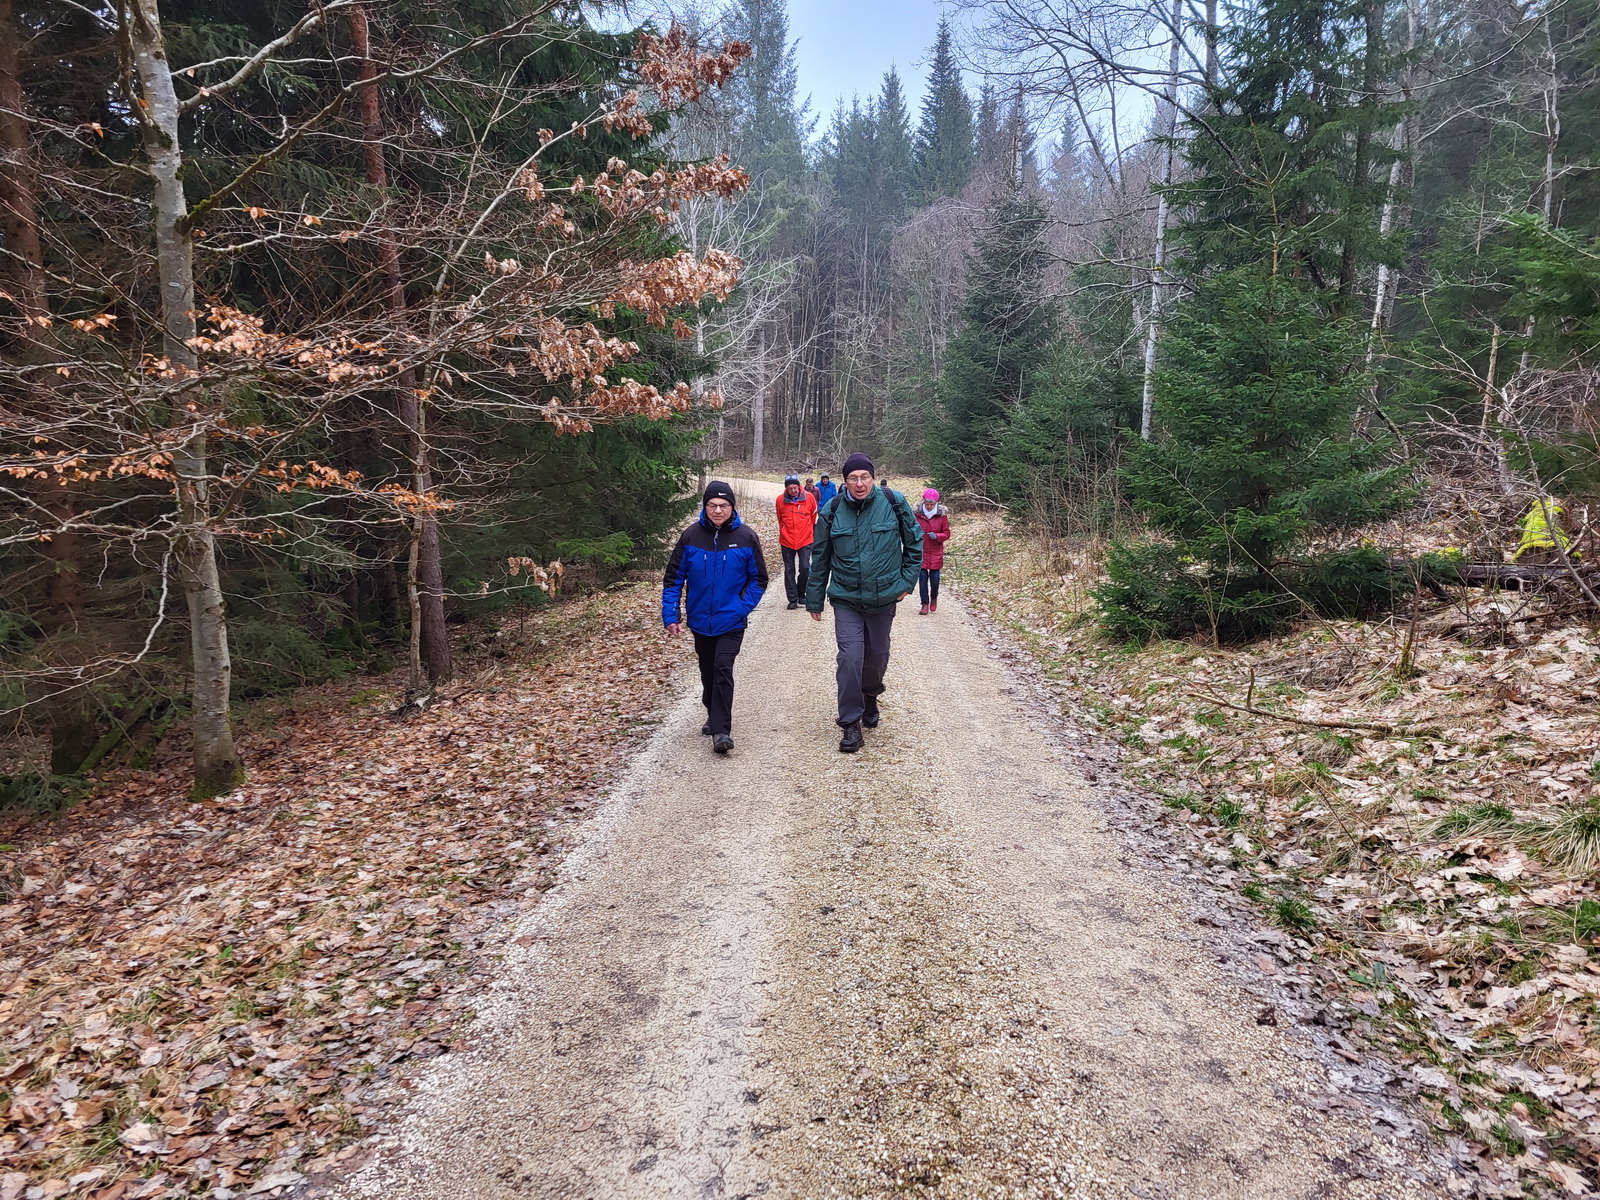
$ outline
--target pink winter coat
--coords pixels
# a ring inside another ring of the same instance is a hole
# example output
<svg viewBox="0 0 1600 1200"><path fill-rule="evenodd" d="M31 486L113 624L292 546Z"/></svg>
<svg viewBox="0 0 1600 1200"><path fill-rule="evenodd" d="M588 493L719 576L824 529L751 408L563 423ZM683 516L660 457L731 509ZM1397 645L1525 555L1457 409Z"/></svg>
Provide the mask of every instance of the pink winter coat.
<svg viewBox="0 0 1600 1200"><path fill-rule="evenodd" d="M936 504L933 516L927 515L923 506L919 504L914 509L914 514L923 532L923 547L922 568L932 570L942 569L945 545L950 536L950 527L946 507Z"/></svg>

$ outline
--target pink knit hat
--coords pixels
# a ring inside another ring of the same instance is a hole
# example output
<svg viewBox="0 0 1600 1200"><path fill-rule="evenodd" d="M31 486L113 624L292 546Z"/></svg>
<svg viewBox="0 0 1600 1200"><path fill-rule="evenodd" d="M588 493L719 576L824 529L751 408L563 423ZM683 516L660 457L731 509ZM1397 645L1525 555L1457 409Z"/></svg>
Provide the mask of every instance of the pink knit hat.
<svg viewBox="0 0 1600 1200"><path fill-rule="evenodd" d="M925 502L936 502L939 498L940 493L935 489L930 487L924 490L922 497Z"/></svg>

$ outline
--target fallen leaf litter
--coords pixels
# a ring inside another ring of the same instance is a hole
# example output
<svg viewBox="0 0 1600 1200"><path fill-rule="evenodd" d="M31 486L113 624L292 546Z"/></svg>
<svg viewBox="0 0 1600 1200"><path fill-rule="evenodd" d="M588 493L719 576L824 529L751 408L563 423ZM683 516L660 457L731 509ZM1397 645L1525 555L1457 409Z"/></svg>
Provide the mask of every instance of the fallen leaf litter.
<svg viewBox="0 0 1600 1200"><path fill-rule="evenodd" d="M5 1132L0 1133L0 1200L71 1195L114 1200L159 1196L275 1194L353 1149L402 1098L418 1063L450 1049L470 1016L474 989L498 958L497 929L554 881L574 822L588 809L594 789L648 729L683 649L659 638L649 582L571 602L527 619L520 642L509 628L434 708L404 722L390 718L391 689L350 682L313 689L280 706L246 742L252 780L240 790L205 804L185 801L181 764L131 773L60 819L11 832L3 868L16 885L0 915L0 1085L10 1096Z"/></svg>

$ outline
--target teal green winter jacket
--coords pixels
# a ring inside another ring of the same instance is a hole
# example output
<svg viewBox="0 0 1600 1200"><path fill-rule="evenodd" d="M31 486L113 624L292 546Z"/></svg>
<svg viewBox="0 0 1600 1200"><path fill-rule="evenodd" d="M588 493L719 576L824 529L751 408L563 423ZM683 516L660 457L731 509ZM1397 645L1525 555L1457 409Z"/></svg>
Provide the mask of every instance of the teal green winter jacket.
<svg viewBox="0 0 1600 1200"><path fill-rule="evenodd" d="M870 615L891 609L901 596L915 589L921 559L922 531L902 494L876 486L859 504L843 490L818 513L806 597L807 611L822 613L825 599Z"/></svg>

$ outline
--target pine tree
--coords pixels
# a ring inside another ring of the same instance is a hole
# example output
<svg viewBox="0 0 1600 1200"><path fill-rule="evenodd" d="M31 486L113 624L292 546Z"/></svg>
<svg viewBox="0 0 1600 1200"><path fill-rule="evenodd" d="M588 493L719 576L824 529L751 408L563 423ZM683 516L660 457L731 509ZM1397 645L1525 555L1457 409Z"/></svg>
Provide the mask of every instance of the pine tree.
<svg viewBox="0 0 1600 1200"><path fill-rule="evenodd" d="M1352 419L1368 382L1358 368L1364 329L1355 319L1329 317L1313 282L1251 264L1209 277L1176 313L1164 340L1164 367L1157 378L1163 437L1135 444L1124 478L1135 508L1170 541L1115 547L1106 567L1110 581L1099 593L1108 627L1125 637L1180 636L1202 630L1225 642L1267 633L1309 609L1334 614L1352 614L1385 598L1395 582L1384 556L1371 549L1315 554L1306 550L1313 537L1374 520L1393 510L1404 497L1404 468L1388 461L1388 445L1351 436Z"/></svg>
<svg viewBox="0 0 1600 1200"><path fill-rule="evenodd" d="M858 96L853 97L848 108L841 101L836 108L821 162L822 173L832 185L835 201L858 226L869 221L877 199L877 124L871 101L864 106Z"/></svg>
<svg viewBox="0 0 1600 1200"><path fill-rule="evenodd" d="M970 178L975 162L971 103L963 87L959 69L956 65L948 21L941 21L935 45L915 145L917 181L923 201L955 195Z"/></svg>
<svg viewBox="0 0 1600 1200"><path fill-rule="evenodd" d="M732 15L731 35L750 43L753 52L734 83L734 96L741 115L738 158L755 180L764 185L800 181L806 169L804 114L797 98L798 75L785 0L743 0Z"/></svg>
<svg viewBox="0 0 1600 1200"><path fill-rule="evenodd" d="M1080 196L1084 189L1083 168L1077 123L1070 116L1064 119L1059 135L1050 150L1046 178L1046 187L1057 200L1065 203Z"/></svg>
<svg viewBox="0 0 1600 1200"><path fill-rule="evenodd" d="M990 495L1006 504L1018 520L1065 535L1090 530L1110 534L1126 507L1113 468L1130 429L1137 428L1140 396L1138 346L1131 293L1121 284L1126 275L1109 261L1116 248L1109 237L1101 248L1106 261L1082 263L1073 270L1062 304L1065 333L1050 348L1025 401L1010 423L990 483Z"/></svg>
<svg viewBox="0 0 1600 1200"><path fill-rule="evenodd" d="M1385 514L1404 498L1403 470L1387 464L1388 444L1355 437L1356 405L1368 392L1365 327L1354 310L1354 275L1379 254L1376 199L1368 181L1376 107L1361 85L1377 47L1367 42L1367 0L1266 0L1228 33L1230 66L1187 144L1188 178L1170 190L1184 216L1174 232L1190 287L1162 341L1154 394L1158 436L1135 447L1124 478L1136 509L1171 542L1115 547L1101 594L1107 625L1126 636L1181 635L1201 630L1227 641L1261 635L1308 610L1350 614L1382 600L1395 583L1385 557L1374 550L1311 554L1312 540Z"/></svg>
<svg viewBox="0 0 1600 1200"><path fill-rule="evenodd" d="M1228 31L1232 67L1213 96L1212 110L1189 128L1185 143L1189 178L1170 189L1176 210L1186 214L1176 238L1185 258L1179 268L1195 273L1277 258L1286 271L1310 281L1336 308L1350 309L1360 268L1376 263L1386 252L1378 233L1380 194L1374 183L1374 167L1386 167L1393 154L1374 150L1373 134L1396 119L1391 106L1380 106L1363 81L1381 67L1382 42L1368 43L1367 14L1371 0L1264 0L1245 21Z"/></svg>
<svg viewBox="0 0 1600 1200"><path fill-rule="evenodd" d="M1013 417L1024 405L1057 327L1058 307L1045 295L1043 275L1047 260L1044 237L1050 217L1035 193L1011 188L992 206L969 259L960 328L949 345L938 391L940 426L935 448L937 475L945 489L985 490Z"/></svg>
<svg viewBox="0 0 1600 1200"><path fill-rule="evenodd" d="M1002 118L997 90L992 83L985 83L980 90L976 121L976 136L977 170L992 178L999 178L1004 167L1008 149L1005 145L1002 129Z"/></svg>
<svg viewBox="0 0 1600 1200"><path fill-rule="evenodd" d="M879 209L885 222L897 220L909 205L914 187L915 162L909 115L897 71L892 67L885 75L875 109L876 189Z"/></svg>

